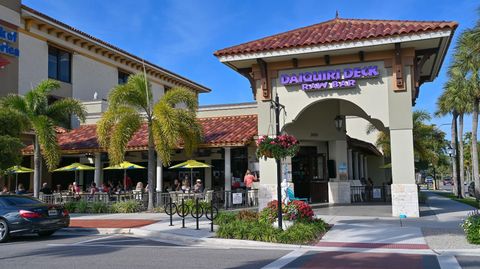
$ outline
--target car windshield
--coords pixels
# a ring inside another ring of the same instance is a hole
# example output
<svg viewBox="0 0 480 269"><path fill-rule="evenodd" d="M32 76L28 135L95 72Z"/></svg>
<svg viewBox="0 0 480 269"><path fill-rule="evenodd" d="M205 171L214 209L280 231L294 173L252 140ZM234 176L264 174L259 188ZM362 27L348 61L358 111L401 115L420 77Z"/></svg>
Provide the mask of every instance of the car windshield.
<svg viewBox="0 0 480 269"><path fill-rule="evenodd" d="M42 202L36 199L28 197L16 197L13 196L9 197L0 197L0 201L4 204L9 206L26 205L37 204L41 204Z"/></svg>

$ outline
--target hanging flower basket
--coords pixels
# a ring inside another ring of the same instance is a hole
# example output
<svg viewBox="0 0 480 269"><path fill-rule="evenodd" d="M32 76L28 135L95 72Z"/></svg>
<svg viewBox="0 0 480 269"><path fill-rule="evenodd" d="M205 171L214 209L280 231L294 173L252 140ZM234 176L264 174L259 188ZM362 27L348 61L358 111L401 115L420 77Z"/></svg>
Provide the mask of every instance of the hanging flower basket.
<svg viewBox="0 0 480 269"><path fill-rule="evenodd" d="M299 143L297 139L293 136L289 135L280 135L274 138L266 136L262 136L256 141L257 147L257 157L281 159L283 159L288 156L293 157L298 153L299 149Z"/></svg>

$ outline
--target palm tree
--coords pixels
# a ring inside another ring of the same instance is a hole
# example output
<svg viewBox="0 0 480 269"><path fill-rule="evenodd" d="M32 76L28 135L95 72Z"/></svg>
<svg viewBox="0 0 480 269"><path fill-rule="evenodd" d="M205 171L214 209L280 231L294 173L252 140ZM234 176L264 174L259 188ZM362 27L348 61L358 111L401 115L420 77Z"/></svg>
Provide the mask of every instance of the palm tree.
<svg viewBox="0 0 480 269"><path fill-rule="evenodd" d="M434 151L434 147L432 145L432 137L439 137L440 131L432 125L425 124L425 121L430 120L431 118L428 112L421 110L417 110L412 113L413 126L412 130L413 136L413 140L414 154L416 159L427 160L435 162L436 155ZM382 149L385 156L390 156L390 136L388 132L379 131L376 142L376 146ZM376 129L371 123L367 128L367 133L370 133Z"/></svg>
<svg viewBox="0 0 480 269"><path fill-rule="evenodd" d="M467 86L470 97L472 101L472 148L471 146L472 154L472 168L476 189L475 191L477 199L480 199L480 185L477 143L477 138L478 122L480 98L480 20L478 20L476 25L473 29L469 29L462 33L458 41L454 57L454 64L464 75L465 85Z"/></svg>
<svg viewBox="0 0 480 269"><path fill-rule="evenodd" d="M154 107L151 87L144 74L140 74L130 76L126 84L117 86L109 93L109 107L97 125L98 140L101 146L108 149L109 159L112 164L117 164L123 161L127 145L132 137L146 121L148 132L148 210L153 210L153 195L155 179L155 148L164 165L170 164L172 150L179 146L180 141L184 142L187 155L192 153L200 138L200 127L196 121L197 100L195 94L187 89L175 88L168 91ZM175 105L185 103L185 109L175 109Z"/></svg>
<svg viewBox="0 0 480 269"><path fill-rule="evenodd" d="M72 116L77 116L83 123L86 114L84 106L77 100L70 98L61 99L49 105L48 98L49 94L54 90L60 88L59 82L52 80L44 80L24 96L16 95L8 95L1 100L2 107L9 109L21 116L26 124L28 129L32 129L34 133L34 141L33 145L34 149L34 196L38 198L38 194L40 187L40 173L41 157L43 157L49 170L53 169L58 165L60 158L60 153L56 137L55 127L58 125L68 126Z"/></svg>
<svg viewBox="0 0 480 269"><path fill-rule="evenodd" d="M463 141L463 129L464 125L463 120L465 114L471 113L473 109L468 88L468 84L465 79L465 74L461 69L454 65L449 68L448 75L449 80L445 83L443 92L437 102L437 109L436 116L444 116L448 114L452 114L452 123L451 127L452 141L452 147L456 148L456 142L455 137L458 136L458 141ZM460 185L463 186L464 182L464 148L463 143L459 143L458 148L459 146L460 178ZM455 159L453 162L453 174L454 182L456 182L456 170ZM455 131L454 125L457 121L458 118L458 135ZM463 189L460 195L464 196ZM456 187L453 192L458 192Z"/></svg>

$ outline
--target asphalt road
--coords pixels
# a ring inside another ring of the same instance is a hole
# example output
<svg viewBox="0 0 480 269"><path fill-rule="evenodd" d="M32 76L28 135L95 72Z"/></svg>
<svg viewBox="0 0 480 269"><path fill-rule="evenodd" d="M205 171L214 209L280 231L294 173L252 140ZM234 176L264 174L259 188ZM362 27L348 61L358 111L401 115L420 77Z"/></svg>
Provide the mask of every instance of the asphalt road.
<svg viewBox="0 0 480 269"><path fill-rule="evenodd" d="M59 269L78 268L86 268L90 269L99 268L111 269L128 268L176 268L260 268L289 253L290 251L282 250L234 249L223 248L185 247L135 237L118 235L112 236L82 236L60 234L45 238L40 238L36 236L26 236L15 238L8 243L0 244L0 268L37 268Z"/></svg>
<svg viewBox="0 0 480 269"><path fill-rule="evenodd" d="M441 268L436 257L432 255L422 255L387 253L337 252L325 252L309 251L304 249L290 250L284 250L211 247L192 247L176 245L127 235L76 235L68 233L60 233L47 238L43 238L36 236L25 236L14 238L9 242L0 244L0 269L7 268L65 269L74 268L86 268L90 269L101 268L110 269L133 268L137 269L162 268L209 268L308 268L361 269L365 268L374 269L386 268L391 269L401 269L405 268L416 269L426 268L430 269ZM478 257L464 257L457 257L458 261L463 268L477 268Z"/></svg>

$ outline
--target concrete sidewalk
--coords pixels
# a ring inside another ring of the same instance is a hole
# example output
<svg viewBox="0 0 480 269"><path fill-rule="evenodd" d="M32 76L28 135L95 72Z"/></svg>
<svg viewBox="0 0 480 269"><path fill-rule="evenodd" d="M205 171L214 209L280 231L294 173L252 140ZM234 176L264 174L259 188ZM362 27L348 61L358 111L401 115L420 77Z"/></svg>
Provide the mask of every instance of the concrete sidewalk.
<svg viewBox="0 0 480 269"><path fill-rule="evenodd" d="M433 192L426 192L428 196L428 204L431 211L428 215L417 220L408 219L404 223L405 226L421 228L427 244L433 249L440 252L456 250L460 249L471 250L475 249L480 251L480 246L478 245L469 244L466 239L464 232L460 225L469 213L477 209L468 205L454 201L448 198L438 195Z"/></svg>
<svg viewBox="0 0 480 269"><path fill-rule="evenodd" d="M422 250L431 249L440 253L461 249L480 253L475 249L480 249L480 246L472 245L467 243L463 232L459 225L465 217L473 208L438 195L431 192L427 192L429 199L428 205L422 207L422 217L416 218L401 219L388 216L384 212L388 206L375 206L379 209L380 217L375 217L371 211L365 216L316 215L334 226L322 239L316 246L321 248L384 249ZM245 245L264 247L277 247L288 248L296 246L278 244L220 239L213 238L215 234L210 231L210 222L204 217L200 220L199 230L196 230L195 220L190 216L186 217L186 228L182 228L181 217L174 217L173 227L169 225L169 216L162 213L136 213L134 214L72 214L72 220L108 220L112 221L133 220L137 219L154 221L154 223L140 227L131 227L123 229L99 229L97 233L127 233L142 236L147 236L154 239L186 244L212 244L218 246L222 245L226 246ZM357 213L362 214L362 205L356 208ZM345 207L349 211L354 208L353 206ZM332 212L331 208L320 212ZM332 211L340 212L338 208Z"/></svg>

